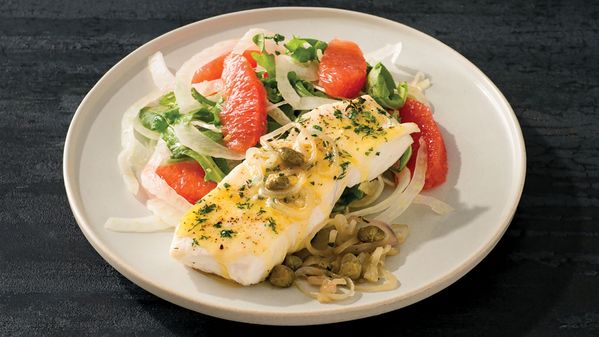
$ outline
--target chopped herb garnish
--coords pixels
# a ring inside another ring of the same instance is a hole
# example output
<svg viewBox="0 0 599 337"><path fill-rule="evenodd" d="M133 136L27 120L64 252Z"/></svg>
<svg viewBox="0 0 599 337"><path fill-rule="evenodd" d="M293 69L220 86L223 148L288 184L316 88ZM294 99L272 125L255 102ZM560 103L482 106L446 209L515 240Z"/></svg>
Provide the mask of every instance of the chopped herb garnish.
<svg viewBox="0 0 599 337"><path fill-rule="evenodd" d="M227 190L231 185L230 184L225 182L223 185Z"/></svg>
<svg viewBox="0 0 599 337"><path fill-rule="evenodd" d="M206 204L199 210L199 214L204 215L205 215L215 210L216 208L216 204Z"/></svg>
<svg viewBox="0 0 599 337"><path fill-rule="evenodd" d="M221 238L231 238L234 234L235 236L236 232L232 230L226 229L224 229L220 231L220 234Z"/></svg>
<svg viewBox="0 0 599 337"><path fill-rule="evenodd" d="M331 164L333 161L334 157L334 153L332 152L327 152L324 157L324 159L328 160Z"/></svg>
<svg viewBox="0 0 599 337"><path fill-rule="evenodd" d="M258 215L262 215L262 214L266 213L266 212L263 207L261 207L258 212Z"/></svg>
<svg viewBox="0 0 599 337"><path fill-rule="evenodd" d="M248 209L250 208L250 204L249 202L246 202L242 203L236 203L236 207L240 209Z"/></svg>
<svg viewBox="0 0 599 337"><path fill-rule="evenodd" d="M220 221L216 223L212 226L216 228L221 228L222 226L222 222Z"/></svg>
<svg viewBox="0 0 599 337"><path fill-rule="evenodd" d="M340 175L335 177L334 179L337 180L343 179L347 174L347 169L350 163L351 162L345 162L341 163L340 166L342 170L341 174Z"/></svg>
<svg viewBox="0 0 599 337"><path fill-rule="evenodd" d="M276 224L275 220L271 217L270 216L267 220L267 223L264 225L268 227L276 234L278 233L276 227L277 224Z"/></svg>
<svg viewBox="0 0 599 337"><path fill-rule="evenodd" d="M342 119L343 118L343 114L341 110L337 109L335 109L334 114L333 112L334 117L338 119Z"/></svg>

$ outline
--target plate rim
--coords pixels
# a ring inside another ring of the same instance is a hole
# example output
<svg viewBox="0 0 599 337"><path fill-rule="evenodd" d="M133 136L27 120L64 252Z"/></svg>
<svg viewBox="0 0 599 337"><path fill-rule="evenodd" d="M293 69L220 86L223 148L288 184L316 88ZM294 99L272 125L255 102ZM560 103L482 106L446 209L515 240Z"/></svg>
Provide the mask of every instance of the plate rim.
<svg viewBox="0 0 599 337"><path fill-rule="evenodd" d="M63 156L63 177L68 201L78 226L88 241L104 260L129 280L149 292L167 301L197 312L225 319L243 322L276 325L284 325L323 324L350 320L377 315L407 306L433 295L457 281L482 261L496 245L511 223L522 195L526 174L526 152L521 127L511 106L500 90L476 65L446 44L423 32L399 22L375 15L344 9L321 7L270 7L245 10L227 13L190 23L167 32L145 43L128 54L108 70L87 93L76 110L71 120L65 141ZM96 97L97 93L121 66L169 36L187 30L193 30L194 26L241 16L260 14L264 12L287 12L294 11L298 14L302 11L335 14L356 19L375 21L407 30L429 43L439 46L453 54L461 62L473 71L491 90L503 107L507 121L513 125L512 135L515 148L515 155L519 160L513 171L517 175L517 192L512 199L507 215L503 220L490 240L455 269L433 282L402 295L367 304L325 308L316 311L286 312L263 310L242 309L221 305L215 301L192 301L174 289L162 288L150 279L145 278L113 252L96 236L86 218L83 204L79 194L79 182L77 170L80 162L80 151L76 151L84 145L75 143L81 125L85 120L82 110Z"/></svg>

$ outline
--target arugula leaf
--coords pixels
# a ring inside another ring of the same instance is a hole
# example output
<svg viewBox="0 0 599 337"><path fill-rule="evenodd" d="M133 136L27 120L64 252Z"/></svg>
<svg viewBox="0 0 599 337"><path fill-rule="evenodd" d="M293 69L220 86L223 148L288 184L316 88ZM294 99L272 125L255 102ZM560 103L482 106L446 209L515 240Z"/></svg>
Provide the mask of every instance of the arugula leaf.
<svg viewBox="0 0 599 337"><path fill-rule="evenodd" d="M163 132L169 125L169 124L162 114L152 107L145 107L140 110L139 118L143 126L148 129L154 131L159 132Z"/></svg>
<svg viewBox="0 0 599 337"><path fill-rule="evenodd" d="M264 49L264 39L269 38L264 36L263 34L258 34L253 37L254 42L261 48L261 52L252 52L251 55L254 60L256 60L257 64L266 70L266 73L262 72L257 72L257 76L261 81L267 93L268 98L271 103L276 103L281 102L283 98L279 91L276 80L276 75L275 56L272 54L266 53ZM282 37L281 41L285 38L280 35L276 34L273 38L276 43L280 39L275 37Z"/></svg>
<svg viewBox="0 0 599 337"><path fill-rule="evenodd" d="M194 99L200 103L204 105L213 106L217 105L216 104L216 102L214 102L208 99L202 95L194 88L191 89L193 99L194 97Z"/></svg>
<svg viewBox="0 0 599 337"><path fill-rule="evenodd" d="M294 36L290 41L285 44L285 46L289 52L292 58L302 63L310 61L318 61L318 49L322 52L327 48L327 43L319 40L307 38L302 38Z"/></svg>
<svg viewBox="0 0 599 337"><path fill-rule="evenodd" d="M288 104L283 104L285 105L279 106L279 109L284 112L287 117L292 120L294 120L298 117L295 114L295 112L292 106Z"/></svg>
<svg viewBox="0 0 599 337"><path fill-rule="evenodd" d="M231 170L228 163L226 159L222 158L218 158L214 157L213 159L216 164L225 175L229 173Z"/></svg>
<svg viewBox="0 0 599 337"><path fill-rule="evenodd" d="M212 140L216 142L218 142L222 140L223 138L222 134L211 130L203 130L200 132Z"/></svg>
<svg viewBox="0 0 599 337"><path fill-rule="evenodd" d="M406 150L402 155L398 161L397 163L390 167L390 170L397 173L401 172L406 166L412 155L412 146L411 146L406 149Z"/></svg>
<svg viewBox="0 0 599 337"><path fill-rule="evenodd" d="M342 212L346 210L351 202L364 198L365 194L362 190L359 189L359 184L352 187L345 188L341 196L335 205L333 209L334 212Z"/></svg>
<svg viewBox="0 0 599 337"><path fill-rule="evenodd" d="M252 41L259 47L262 53L265 51L265 40L270 39L271 39L277 44L282 41L284 41L285 37L284 36L277 33L272 36L266 36L262 33L258 33L260 34L257 34L252 37Z"/></svg>
<svg viewBox="0 0 599 337"><path fill-rule="evenodd" d="M275 58L273 54L269 54L265 52L260 53L256 52L252 52L251 54L252 58L256 61L258 65L265 69L268 74L268 77L274 79L276 75L275 60Z"/></svg>
<svg viewBox="0 0 599 337"><path fill-rule="evenodd" d="M397 109L404 105L407 96L407 83L403 82L399 83L397 87L396 86L392 76L385 66L379 62L369 71L367 78L367 92L383 107L391 109Z"/></svg>
<svg viewBox="0 0 599 337"><path fill-rule="evenodd" d="M269 133L281 127L281 125L275 121L269 116L268 115L267 122L267 133Z"/></svg>
<svg viewBox="0 0 599 337"><path fill-rule="evenodd" d="M258 34L257 34L252 37L252 41L259 47L261 52L264 52L265 50L265 35L262 33Z"/></svg>
<svg viewBox="0 0 599 337"><path fill-rule="evenodd" d="M312 83L300 79L294 71L288 72L288 78L290 82L298 94L303 97L310 96L329 97L324 93L315 89Z"/></svg>
<svg viewBox="0 0 599 337"><path fill-rule="evenodd" d="M192 96L203 106L197 110L191 112L187 114L189 120L199 120L216 125L220 125L220 119L219 115L221 110L220 102L215 102L208 99L202 95L194 88L192 88Z"/></svg>
<svg viewBox="0 0 599 337"><path fill-rule="evenodd" d="M262 83L266 91L268 99L271 103L278 103L284 100L278 88L276 79L273 77L267 76L269 77L263 77L264 73L262 72L256 72L257 76Z"/></svg>
<svg viewBox="0 0 599 337"><path fill-rule="evenodd" d="M204 170L205 174L205 180L210 181L219 182L223 179L225 175L218 165L214 161L212 157L199 154L181 144L175 134L173 129L170 125L161 135L172 155L172 159L180 159L185 157L189 157L197 161Z"/></svg>

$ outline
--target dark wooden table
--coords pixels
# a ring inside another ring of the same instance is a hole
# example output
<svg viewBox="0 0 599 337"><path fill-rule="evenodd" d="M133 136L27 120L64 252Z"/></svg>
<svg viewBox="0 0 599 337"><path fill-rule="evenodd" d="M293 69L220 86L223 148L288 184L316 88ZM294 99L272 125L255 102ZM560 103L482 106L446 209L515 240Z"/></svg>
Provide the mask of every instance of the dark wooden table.
<svg viewBox="0 0 599 337"><path fill-rule="evenodd" d="M234 332L284 335L294 331L321 335L348 336L363 328L375 329L382 336L599 336L599 99L599 5L576 1L504 1L500 3L460 1L310 1L307 5L341 7L379 15L410 25L443 41L479 66L499 87L511 103L522 125L528 156L528 173L522 201L508 232L487 258L464 278L435 296L396 312L352 322L315 327L290 328L255 326L221 320L188 311L155 297L121 276L94 251L75 223L64 192L61 163L65 134L77 105L94 83L117 61L152 38L193 21L233 11L272 5L292 5L287 1L194 1L108 2L92 1L28 1L0 0L0 260L0 336L69 335L143 336L182 335L220 335Z"/></svg>

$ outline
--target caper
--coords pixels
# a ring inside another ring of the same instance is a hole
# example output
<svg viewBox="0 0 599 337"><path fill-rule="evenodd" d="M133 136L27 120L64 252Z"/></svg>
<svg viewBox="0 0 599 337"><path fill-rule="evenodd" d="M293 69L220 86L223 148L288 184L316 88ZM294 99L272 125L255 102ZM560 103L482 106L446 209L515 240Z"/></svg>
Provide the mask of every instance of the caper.
<svg viewBox="0 0 599 337"><path fill-rule="evenodd" d="M303 262L302 259L297 256L293 255L287 255L284 261L284 265L292 269L292 270L296 270L301 266Z"/></svg>
<svg viewBox="0 0 599 337"><path fill-rule="evenodd" d="M370 225L360 228L358 232L358 239L362 242L371 242L380 241L384 239L385 237L385 232L381 229L375 226Z"/></svg>
<svg viewBox="0 0 599 337"><path fill-rule="evenodd" d="M279 151L282 161L288 166L295 167L304 165L305 161L304 156L300 153L288 147L282 147Z"/></svg>
<svg viewBox="0 0 599 337"><path fill-rule="evenodd" d="M362 270L362 266L359 260L355 255L351 253L346 253L343 257L341 261L341 266L339 270L339 275L346 276L354 280L360 278Z"/></svg>
<svg viewBox="0 0 599 337"><path fill-rule="evenodd" d="M274 286L282 288L286 288L291 286L293 284L295 277L294 271L290 268L284 265L278 265L273 268L270 274L269 278L269 282Z"/></svg>
<svg viewBox="0 0 599 337"><path fill-rule="evenodd" d="M289 178L286 175L282 174L270 174L267 178L265 185L267 189L275 191L285 190L285 189L289 188L290 184Z"/></svg>

